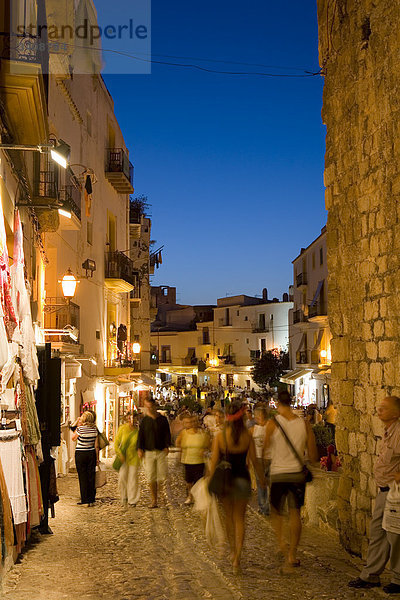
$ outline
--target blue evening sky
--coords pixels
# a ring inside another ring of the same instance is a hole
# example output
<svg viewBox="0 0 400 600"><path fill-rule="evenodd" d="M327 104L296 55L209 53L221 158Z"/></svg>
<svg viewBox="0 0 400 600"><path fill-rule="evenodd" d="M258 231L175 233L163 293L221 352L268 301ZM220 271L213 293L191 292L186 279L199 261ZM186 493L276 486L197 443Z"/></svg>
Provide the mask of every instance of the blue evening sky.
<svg viewBox="0 0 400 600"><path fill-rule="evenodd" d="M224 75L153 64L151 75L115 75L104 78L115 100L115 109L135 166L135 195L148 195L153 221L153 237L159 246L165 245L164 262L153 278L153 284L177 286L178 301L191 304L212 303L228 294L260 294L263 287L268 287L269 297L282 295L293 279L291 260L318 235L325 222L323 179L325 129L321 121L323 79L319 76L303 79ZM236 3L226 0L152 0L152 51L154 60L170 60L156 55L203 58L301 68L318 72L316 0L289 0L279 3L268 0L251 0ZM197 62L201 65L223 70L278 72L269 68Z"/></svg>

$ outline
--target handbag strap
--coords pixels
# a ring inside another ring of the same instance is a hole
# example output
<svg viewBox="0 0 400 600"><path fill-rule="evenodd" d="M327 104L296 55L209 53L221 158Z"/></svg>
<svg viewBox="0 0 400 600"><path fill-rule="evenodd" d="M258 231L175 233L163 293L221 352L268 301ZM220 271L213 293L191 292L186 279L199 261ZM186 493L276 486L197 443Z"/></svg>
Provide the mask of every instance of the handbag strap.
<svg viewBox="0 0 400 600"><path fill-rule="evenodd" d="M125 456L128 449L131 441L136 432L137 431L132 431L127 438L125 442L120 448L121 453Z"/></svg>
<svg viewBox="0 0 400 600"><path fill-rule="evenodd" d="M291 449L296 458L302 467L304 467L304 462L301 458L299 454L291 441L282 425L281 425L274 415L273 420L278 427L281 431L288 445Z"/></svg>

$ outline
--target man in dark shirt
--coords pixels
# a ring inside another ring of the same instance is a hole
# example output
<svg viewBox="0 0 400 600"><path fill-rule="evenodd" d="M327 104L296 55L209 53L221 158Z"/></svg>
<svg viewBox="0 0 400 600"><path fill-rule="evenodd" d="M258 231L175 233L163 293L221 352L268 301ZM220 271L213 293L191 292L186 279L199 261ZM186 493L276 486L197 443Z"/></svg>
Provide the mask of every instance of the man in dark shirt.
<svg viewBox="0 0 400 600"><path fill-rule="evenodd" d="M165 481L167 474L167 457L171 443L171 436L168 419L157 412L154 398L149 398L145 403L146 416L142 420L140 424L138 438L138 457L144 459L144 466L147 479L150 485L152 500L150 508L157 508L158 483Z"/></svg>

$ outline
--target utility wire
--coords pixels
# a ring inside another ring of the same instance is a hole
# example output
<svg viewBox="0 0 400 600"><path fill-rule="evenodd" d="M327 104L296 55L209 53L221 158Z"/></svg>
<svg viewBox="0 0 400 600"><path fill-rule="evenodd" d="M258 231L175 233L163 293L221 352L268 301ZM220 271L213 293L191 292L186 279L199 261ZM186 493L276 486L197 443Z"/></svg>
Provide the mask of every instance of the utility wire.
<svg viewBox="0 0 400 600"><path fill-rule="evenodd" d="M237 64L245 66L263 66L266 68L272 68L286 70L298 70L303 72L300 74L285 74L256 71L227 71L208 68L192 63L180 63L167 61L155 60L152 58L143 58L138 55L108 48L94 48L88 45L81 45L69 44L66 42L62 42L63 46L88 50L113 54L126 57L136 61L167 66L182 68L199 70L204 72L227 75L242 76L256 76L278 78L307 78L317 76L322 74L321 70L316 72L302 69L295 67L280 67L248 63L243 63L232 61L225 61L214 59L200 59L185 57L175 57L181 60L197 60L207 62L213 62L227 64ZM157 56L164 56L168 57L168 55L154 55Z"/></svg>
<svg viewBox="0 0 400 600"><path fill-rule="evenodd" d="M147 63L193 69L211 73L228 75L243 76L253 75L257 76L291 78L306 78L321 75L321 71L315 72L309 71L305 71L301 74L287 74L271 73L254 71L226 71L207 68L202 66L190 63L186 64L163 61L151 59L140 58L139 56L120 51L102 48L102 51L128 57L138 61ZM225 61L217 61L221 63ZM241 64L239 63L231 63L234 64Z"/></svg>

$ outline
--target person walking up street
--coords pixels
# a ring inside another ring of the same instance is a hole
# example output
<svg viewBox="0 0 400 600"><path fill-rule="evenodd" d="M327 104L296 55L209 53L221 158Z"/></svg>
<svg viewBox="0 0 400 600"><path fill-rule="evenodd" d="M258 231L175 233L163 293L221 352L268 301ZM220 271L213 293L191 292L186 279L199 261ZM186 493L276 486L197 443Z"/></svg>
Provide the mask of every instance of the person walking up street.
<svg viewBox="0 0 400 600"><path fill-rule="evenodd" d="M255 419L255 425L249 429L249 431L253 437L254 441L257 460L261 469L267 477L268 473L270 460L264 457L264 447L267 422L267 409L264 405L260 404L255 407L254 415ZM256 474L257 489L259 512L265 516L269 515L270 512L268 498L268 486L262 486L260 481Z"/></svg>
<svg viewBox="0 0 400 600"><path fill-rule="evenodd" d="M304 504L305 488L305 480L301 464L287 441L283 432L284 431L300 457L304 457L306 448L310 462L316 462L318 457L314 434L309 423L294 414L291 407L292 399L288 391L282 391L278 393L277 417L268 421L266 429L264 452L270 451L271 460L270 473L271 486L270 491L271 516L280 552L282 553L289 568L299 566L300 562L297 558L297 548L300 540L302 528L300 510ZM288 547L283 538L283 511L286 499L288 504L289 514L289 524L290 538Z"/></svg>
<svg viewBox="0 0 400 600"><path fill-rule="evenodd" d="M139 458L144 460L144 466L147 479L150 487L152 502L149 508L157 508L159 485L166 480L167 474L167 457L171 443L171 436L169 424L167 418L160 414L157 410L154 398L145 399L145 405L146 415L142 420L140 424L137 445Z"/></svg>
<svg viewBox="0 0 400 600"><path fill-rule="evenodd" d="M126 415L128 421L119 427L114 443L116 454L122 464L119 469L118 484L120 499L123 505L136 506L140 496L140 491L138 477L138 471L140 462L137 449L138 431L136 424L136 416L131 412Z"/></svg>
<svg viewBox="0 0 400 600"><path fill-rule="evenodd" d="M375 506L370 524L370 537L366 564L358 578L349 582L348 586L352 588L371 588L380 586L380 576L389 560L391 572L391 582L382 589L388 594L400 594L400 535L385 531L382 527L382 523L386 499L389 489L389 485L394 481L400 483L400 398L395 396L388 396L379 402L377 406L377 413L384 426L384 432L374 470L374 476L378 489Z"/></svg>
<svg viewBox="0 0 400 600"><path fill-rule="evenodd" d="M188 415L185 420L185 427L176 440L176 446L182 450L182 454L181 461L184 466L185 472L185 478L187 490L187 497L184 503L188 505L193 503L193 499L190 492L192 487L200 478L204 476L205 468L205 452L210 448L210 438L207 432L199 426L199 420L197 415Z"/></svg>
<svg viewBox="0 0 400 600"><path fill-rule="evenodd" d="M229 491L221 498L226 517L226 525L227 535L231 550L231 557L234 574L240 573L240 562L245 532L245 515L248 502L251 495L251 489L250 476L247 465L247 459L251 461L262 484L266 485L265 477L256 460L254 441L244 423L245 408L241 402L234 401L227 407L224 431L217 434L213 441L210 471L211 480L222 456L231 464L231 475L232 481Z"/></svg>

